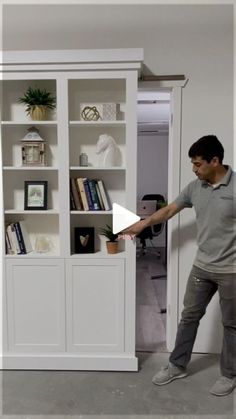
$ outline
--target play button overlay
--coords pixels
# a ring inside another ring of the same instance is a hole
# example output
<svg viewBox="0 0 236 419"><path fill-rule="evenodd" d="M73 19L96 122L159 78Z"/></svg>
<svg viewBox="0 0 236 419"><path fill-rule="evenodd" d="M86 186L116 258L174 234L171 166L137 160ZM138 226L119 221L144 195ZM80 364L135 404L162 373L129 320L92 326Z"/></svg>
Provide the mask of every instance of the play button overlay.
<svg viewBox="0 0 236 419"><path fill-rule="evenodd" d="M141 218L134 213L130 211L118 204L114 203L113 204L113 226L112 224L113 233L116 234L127 228L141 219Z"/></svg>

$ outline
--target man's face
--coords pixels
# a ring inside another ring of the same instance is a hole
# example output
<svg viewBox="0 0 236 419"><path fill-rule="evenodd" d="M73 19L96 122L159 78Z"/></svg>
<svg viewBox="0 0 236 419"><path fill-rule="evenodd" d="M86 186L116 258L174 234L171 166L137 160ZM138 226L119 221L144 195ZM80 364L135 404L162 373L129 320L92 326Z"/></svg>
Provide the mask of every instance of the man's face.
<svg viewBox="0 0 236 419"><path fill-rule="evenodd" d="M192 169L196 176L201 180L206 180L206 181L210 180L212 176L215 172L215 170L219 162L217 157L214 157L209 163L205 160L204 160L199 156L195 156L195 157L191 159L191 160L193 167Z"/></svg>

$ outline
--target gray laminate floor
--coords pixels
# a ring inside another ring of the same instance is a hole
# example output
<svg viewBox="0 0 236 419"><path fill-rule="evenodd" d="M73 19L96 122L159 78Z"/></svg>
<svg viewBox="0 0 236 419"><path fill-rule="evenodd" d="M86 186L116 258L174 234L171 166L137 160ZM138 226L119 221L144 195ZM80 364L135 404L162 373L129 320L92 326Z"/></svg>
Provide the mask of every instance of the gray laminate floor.
<svg viewBox="0 0 236 419"><path fill-rule="evenodd" d="M151 279L151 275L162 274L166 273L164 262L164 248L152 249L147 249L146 255L142 255L139 251L137 252L136 275L136 350L145 352L155 352L166 351L166 314L161 311L166 308L166 300L167 282L166 278L156 279ZM160 258L157 257L158 251L160 251Z"/></svg>
<svg viewBox="0 0 236 419"><path fill-rule="evenodd" d="M94 418L119 419L194 419L211 419L215 418L224 419L235 419L235 399L233 394L226 397L217 397L210 394L209 389L218 376L219 370L218 365L219 357L215 355L193 355L189 368L189 376L184 379L180 379L161 387L152 384L151 379L154 373L168 361L168 353L138 353L139 363L139 372L95 372L73 371L5 371L2 375L2 385L3 419L36 419L40 418L59 419L70 417L84 419Z"/></svg>

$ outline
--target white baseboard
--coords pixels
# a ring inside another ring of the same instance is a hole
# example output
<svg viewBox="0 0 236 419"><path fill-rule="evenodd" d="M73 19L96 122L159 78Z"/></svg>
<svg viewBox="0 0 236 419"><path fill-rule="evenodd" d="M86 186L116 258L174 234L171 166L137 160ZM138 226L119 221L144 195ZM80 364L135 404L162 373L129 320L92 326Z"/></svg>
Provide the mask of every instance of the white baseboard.
<svg viewBox="0 0 236 419"><path fill-rule="evenodd" d="M71 370L118 371L138 371L138 359L133 355L109 355L101 355L93 354L95 355L69 354L48 354L44 355L40 354L4 354L1 364L2 364L2 369L6 370L10 369L23 370Z"/></svg>

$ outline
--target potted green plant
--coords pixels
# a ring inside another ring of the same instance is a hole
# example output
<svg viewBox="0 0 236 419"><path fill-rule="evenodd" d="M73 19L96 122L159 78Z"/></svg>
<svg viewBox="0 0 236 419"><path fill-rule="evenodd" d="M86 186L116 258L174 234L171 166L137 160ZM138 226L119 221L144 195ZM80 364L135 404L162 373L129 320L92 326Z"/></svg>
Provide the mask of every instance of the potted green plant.
<svg viewBox="0 0 236 419"><path fill-rule="evenodd" d="M41 89L37 88L29 87L22 97L19 98L18 101L26 105L26 113L34 120L44 120L47 118L47 114L48 110L53 110L56 106L56 98L49 92L45 89Z"/></svg>
<svg viewBox="0 0 236 419"><path fill-rule="evenodd" d="M107 252L110 254L114 254L118 252L118 243L117 238L118 240L118 234L114 234L111 227L107 224L106 223L106 227L100 229L100 233L108 239L106 242Z"/></svg>
<svg viewBox="0 0 236 419"><path fill-rule="evenodd" d="M164 201L157 201L157 203L158 209L165 208L163 207L167 206L167 202L166 201L162 202Z"/></svg>

